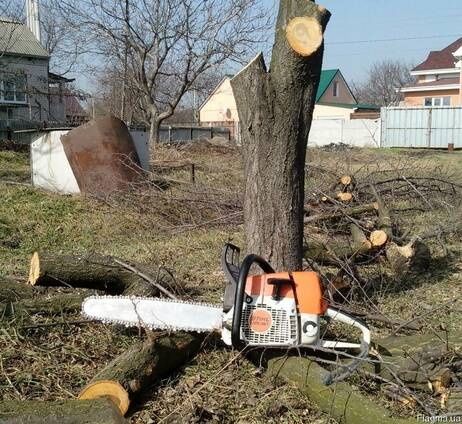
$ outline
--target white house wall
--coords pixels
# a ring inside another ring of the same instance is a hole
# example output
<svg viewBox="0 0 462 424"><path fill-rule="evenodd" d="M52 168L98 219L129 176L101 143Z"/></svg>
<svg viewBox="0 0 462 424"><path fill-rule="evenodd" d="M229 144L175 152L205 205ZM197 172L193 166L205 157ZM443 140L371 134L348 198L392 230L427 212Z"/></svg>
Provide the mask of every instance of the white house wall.
<svg viewBox="0 0 462 424"><path fill-rule="evenodd" d="M10 73L22 72L26 74L27 78L27 99L28 105L22 106L12 106L14 119L20 119L38 121L47 121L50 119L49 114L48 89L48 59L44 58L20 57L3 55L2 59L2 67L0 70L1 73Z"/></svg>
<svg viewBox="0 0 462 424"><path fill-rule="evenodd" d="M214 122L212 123L221 122L235 122L239 121L236 103L229 78L225 78L209 98L202 106L199 113L199 118L201 123Z"/></svg>
<svg viewBox="0 0 462 424"><path fill-rule="evenodd" d="M350 119L350 115L354 112L354 108L337 107L328 105L324 105L316 104L313 113L313 119L343 119L348 120Z"/></svg>

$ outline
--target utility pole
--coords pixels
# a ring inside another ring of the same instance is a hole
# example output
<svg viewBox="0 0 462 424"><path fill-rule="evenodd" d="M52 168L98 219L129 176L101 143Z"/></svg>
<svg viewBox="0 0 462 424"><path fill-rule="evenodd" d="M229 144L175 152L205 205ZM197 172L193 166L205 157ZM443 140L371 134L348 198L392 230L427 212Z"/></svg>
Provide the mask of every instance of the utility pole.
<svg viewBox="0 0 462 424"><path fill-rule="evenodd" d="M125 41L124 51L123 72L122 90L121 101L121 110L120 115L122 121L125 121L126 94L126 87L128 60L128 47L129 25L129 0L125 0L125 33L124 37Z"/></svg>

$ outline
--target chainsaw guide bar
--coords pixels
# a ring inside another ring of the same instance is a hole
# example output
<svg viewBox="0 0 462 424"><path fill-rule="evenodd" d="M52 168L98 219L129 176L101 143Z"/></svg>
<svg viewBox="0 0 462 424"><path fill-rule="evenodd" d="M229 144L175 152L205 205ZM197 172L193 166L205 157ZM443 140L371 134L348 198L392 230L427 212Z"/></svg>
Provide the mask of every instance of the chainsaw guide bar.
<svg viewBox="0 0 462 424"><path fill-rule="evenodd" d="M82 304L82 314L90 319L96 319L108 324L117 324L129 327L137 326L152 329L179 331L209 332L214 331L221 331L222 325L222 307L206 303L166 299L157 299L145 297L129 296L92 296L85 299Z"/></svg>

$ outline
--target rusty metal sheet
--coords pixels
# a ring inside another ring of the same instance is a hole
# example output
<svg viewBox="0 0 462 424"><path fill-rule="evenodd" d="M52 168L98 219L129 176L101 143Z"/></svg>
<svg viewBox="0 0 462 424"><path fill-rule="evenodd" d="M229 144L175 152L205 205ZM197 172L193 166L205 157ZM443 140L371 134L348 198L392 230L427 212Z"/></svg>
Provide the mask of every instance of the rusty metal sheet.
<svg viewBox="0 0 462 424"><path fill-rule="evenodd" d="M135 181L140 175L140 161L130 134L125 124L120 120L114 117L103 117L89 122L74 129L61 137L63 147L78 184L81 192L102 195L118 190L126 189L129 183Z"/></svg>

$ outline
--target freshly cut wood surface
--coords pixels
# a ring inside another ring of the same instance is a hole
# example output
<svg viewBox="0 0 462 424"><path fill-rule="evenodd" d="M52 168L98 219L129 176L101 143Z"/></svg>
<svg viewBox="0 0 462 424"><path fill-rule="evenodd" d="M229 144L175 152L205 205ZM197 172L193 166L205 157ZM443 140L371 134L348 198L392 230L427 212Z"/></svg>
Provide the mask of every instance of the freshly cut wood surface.
<svg viewBox="0 0 462 424"><path fill-rule="evenodd" d="M323 30L318 20L312 17L295 17L289 21L286 31L287 40L292 49L297 53L305 57L310 56L319 49L323 41Z"/></svg>
<svg viewBox="0 0 462 424"><path fill-rule="evenodd" d="M386 232L382 230L374 230L370 235L370 239L372 246L376 247L380 247L386 244L387 240L388 240L388 236Z"/></svg>
<svg viewBox="0 0 462 424"><path fill-rule="evenodd" d="M125 413L133 399L156 380L177 368L198 352L204 338L197 334L179 332L154 339L149 339L136 343L119 356L110 362L107 366L97 373L87 386L82 390L79 396L80 399L92 399L102 397L109 397L120 410Z"/></svg>
<svg viewBox="0 0 462 424"><path fill-rule="evenodd" d="M351 193L345 192L338 192L336 196L338 200L342 201L343 202L349 202L353 199L353 195Z"/></svg>
<svg viewBox="0 0 462 424"><path fill-rule="evenodd" d="M95 382L89 384L80 392L79 397L80 400L84 400L102 398L108 398L116 405L122 416L125 415L128 410L130 402L127 391L118 382L110 380L103 380Z"/></svg>
<svg viewBox="0 0 462 424"><path fill-rule="evenodd" d="M75 255L65 255L48 252L35 252L32 256L30 266L28 283L33 286L86 288L100 290L112 294L118 294L144 296L154 296L159 294L158 288L138 274L127 269L118 263L114 258L94 253ZM137 269L152 276L159 284L169 288L175 284L169 274L143 265L136 264Z"/></svg>

